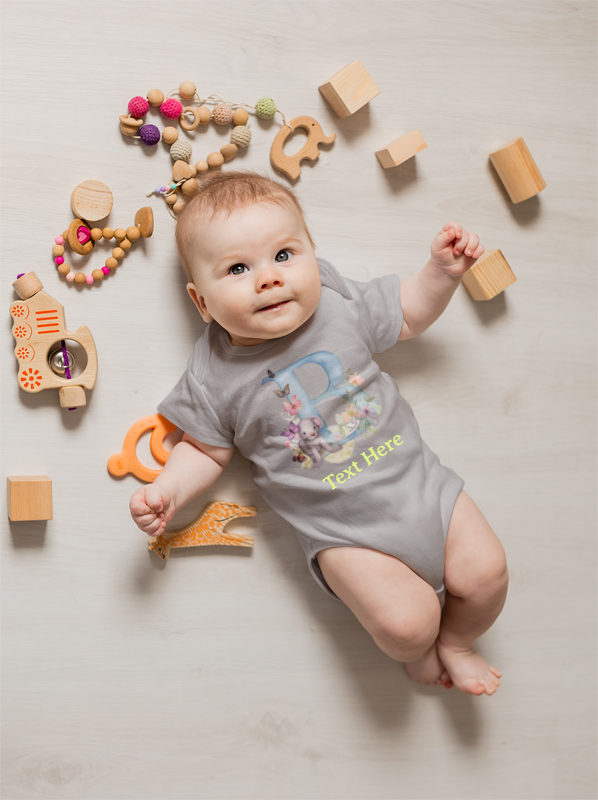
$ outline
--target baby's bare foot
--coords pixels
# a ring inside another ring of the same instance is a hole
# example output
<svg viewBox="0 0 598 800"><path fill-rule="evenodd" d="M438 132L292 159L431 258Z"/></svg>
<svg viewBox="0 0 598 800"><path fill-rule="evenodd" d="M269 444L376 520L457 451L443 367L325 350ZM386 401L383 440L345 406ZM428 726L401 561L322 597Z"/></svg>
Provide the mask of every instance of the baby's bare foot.
<svg viewBox="0 0 598 800"><path fill-rule="evenodd" d="M415 681L427 685L439 685L441 682L441 677L445 669L438 657L435 643L421 658L415 661L405 663L405 668L409 676ZM453 685L448 675L448 684L442 681L446 688L450 688Z"/></svg>
<svg viewBox="0 0 598 800"><path fill-rule="evenodd" d="M468 648L444 645L438 638L436 643L438 654L450 677L460 691L467 694L480 695L484 693L491 695L496 691L500 683L501 672L487 663L472 647Z"/></svg>

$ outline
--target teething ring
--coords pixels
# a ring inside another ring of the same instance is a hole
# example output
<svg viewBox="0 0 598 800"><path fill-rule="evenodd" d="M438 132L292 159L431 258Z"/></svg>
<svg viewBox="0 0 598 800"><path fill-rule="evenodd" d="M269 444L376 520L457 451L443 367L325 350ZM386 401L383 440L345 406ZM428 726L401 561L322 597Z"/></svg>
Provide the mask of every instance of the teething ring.
<svg viewBox="0 0 598 800"><path fill-rule="evenodd" d="M200 122L199 108L189 106L184 108L183 109L179 121L181 128L186 131L193 131L199 126ZM193 114L194 120L191 124L185 118L185 114Z"/></svg>
<svg viewBox="0 0 598 800"><path fill-rule="evenodd" d="M314 119L308 116L300 116L285 124L277 134L273 142L270 153L270 161L275 168L282 172L291 180L297 179L301 173L300 162L306 159L314 162L319 156L318 144L332 144L335 140L337 134L333 133L326 137L319 123ZM292 156L287 156L284 152L283 148L288 136L297 128L302 128L306 130L308 135L308 140L302 149Z"/></svg>
<svg viewBox="0 0 598 800"><path fill-rule="evenodd" d="M153 482L162 470L151 469L143 465L137 458L136 449L137 443L141 435L152 429L150 440L150 450L155 459L164 465L171 454L163 447L163 440L170 433L175 430L176 426L160 414L145 416L134 424L126 434L121 452L110 457L107 467L110 474L116 477L121 477L129 473L146 482Z"/></svg>

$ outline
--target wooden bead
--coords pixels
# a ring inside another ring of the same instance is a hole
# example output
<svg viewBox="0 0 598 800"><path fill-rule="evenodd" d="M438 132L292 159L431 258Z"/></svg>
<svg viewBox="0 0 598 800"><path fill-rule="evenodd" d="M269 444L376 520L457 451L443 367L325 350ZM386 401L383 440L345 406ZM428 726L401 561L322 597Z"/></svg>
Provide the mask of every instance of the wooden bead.
<svg viewBox="0 0 598 800"><path fill-rule="evenodd" d="M165 143L170 144L174 143L178 138L178 131L173 127L169 126L163 129L162 138Z"/></svg>
<svg viewBox="0 0 598 800"><path fill-rule="evenodd" d="M131 243L128 238L124 238L120 243L120 248L126 251L132 247Z"/></svg>
<svg viewBox="0 0 598 800"><path fill-rule="evenodd" d="M237 153L239 148L233 143L229 143L224 145L220 148L220 152L225 160L223 161L228 161L232 159Z"/></svg>
<svg viewBox="0 0 598 800"><path fill-rule="evenodd" d="M170 205L174 205L179 199L176 193L173 193L173 194L166 197L166 203Z"/></svg>
<svg viewBox="0 0 598 800"><path fill-rule="evenodd" d="M86 283L86 277L84 273L80 272L79 272L75 275L74 282L78 284L82 284Z"/></svg>
<svg viewBox="0 0 598 800"><path fill-rule="evenodd" d="M106 259L106 265L109 269L113 269L117 267L118 263L117 259L113 257L110 257Z"/></svg>
<svg viewBox="0 0 598 800"><path fill-rule="evenodd" d="M221 167L224 162L224 158L221 153L217 152L213 152L208 155L207 159L207 163L211 168L215 169Z"/></svg>
<svg viewBox="0 0 598 800"><path fill-rule="evenodd" d="M152 107L157 107L161 105L164 101L164 95L162 91L154 89L147 93L147 99Z"/></svg>
<svg viewBox="0 0 598 800"><path fill-rule="evenodd" d="M233 123L235 126L240 125L245 125L249 118L249 115L246 109L241 108L237 108L233 114Z"/></svg>
<svg viewBox="0 0 598 800"><path fill-rule="evenodd" d="M54 245L52 248L52 253L54 257L58 257L63 255L64 253L64 247L60 245Z"/></svg>
<svg viewBox="0 0 598 800"><path fill-rule="evenodd" d="M141 236L140 230L135 226L131 226L126 229L126 237L130 242L134 242L138 240Z"/></svg>
<svg viewBox="0 0 598 800"><path fill-rule="evenodd" d="M113 205L113 196L110 188L100 181L96 180L88 180L76 186L71 195L71 207L75 216L90 222L98 221L107 217L111 210Z"/></svg>
<svg viewBox="0 0 598 800"><path fill-rule="evenodd" d="M107 240L113 239L114 233L113 229L109 227L105 227L102 231L103 238Z"/></svg>
<svg viewBox="0 0 598 800"><path fill-rule="evenodd" d="M143 126L144 122L142 119L138 119L129 115L121 115L119 118L121 124L127 127L133 128L137 130Z"/></svg>
<svg viewBox="0 0 598 800"><path fill-rule="evenodd" d="M174 163L172 173L174 183L175 182L192 177L192 172L190 164L184 161L179 160Z"/></svg>
<svg viewBox="0 0 598 800"><path fill-rule="evenodd" d="M197 173L202 174L203 174L208 171L209 167L209 166L206 161L201 160L197 162L196 162L195 166Z"/></svg>
<svg viewBox="0 0 598 800"><path fill-rule="evenodd" d="M63 235L63 239L68 240L68 229L64 231L62 235Z"/></svg>
<svg viewBox="0 0 598 800"><path fill-rule="evenodd" d="M102 269L94 269L91 274L95 281L99 281L103 280L104 276L104 273L100 270Z"/></svg>
<svg viewBox="0 0 598 800"><path fill-rule="evenodd" d="M92 230L91 228L91 236L93 241L99 241L102 237L102 229L97 228L93 228Z"/></svg>
<svg viewBox="0 0 598 800"><path fill-rule="evenodd" d="M112 250L112 257L118 260L122 259L123 258L125 254L123 249L119 247L117 247Z"/></svg>
<svg viewBox="0 0 598 800"><path fill-rule="evenodd" d="M199 185L197 181L193 178L190 178L183 183L181 187L181 191L184 195L188 196L192 196L198 191Z"/></svg>
<svg viewBox="0 0 598 800"><path fill-rule="evenodd" d="M59 273L60 274L64 276L68 274L71 270L71 266L66 263L62 263L64 264L59 265L57 269Z"/></svg>
<svg viewBox="0 0 598 800"><path fill-rule="evenodd" d="M118 240L124 239L126 235L126 234L125 230L121 228L118 228L114 230L114 237Z"/></svg>
<svg viewBox="0 0 598 800"><path fill-rule="evenodd" d="M173 210L175 213L179 213L184 209L186 204L183 201L179 200L173 206Z"/></svg>
<svg viewBox="0 0 598 800"><path fill-rule="evenodd" d="M179 89L179 93L182 98L189 99L194 97L196 91L196 87L194 83L190 81L185 81L180 84Z"/></svg>
<svg viewBox="0 0 598 800"><path fill-rule="evenodd" d="M192 169L191 177L195 177L197 173L197 169L195 165L191 164L189 164L191 171Z"/></svg>
<svg viewBox="0 0 598 800"><path fill-rule="evenodd" d="M211 119L211 109L207 106L202 106L198 108L198 112L199 120L200 124L208 124Z"/></svg>

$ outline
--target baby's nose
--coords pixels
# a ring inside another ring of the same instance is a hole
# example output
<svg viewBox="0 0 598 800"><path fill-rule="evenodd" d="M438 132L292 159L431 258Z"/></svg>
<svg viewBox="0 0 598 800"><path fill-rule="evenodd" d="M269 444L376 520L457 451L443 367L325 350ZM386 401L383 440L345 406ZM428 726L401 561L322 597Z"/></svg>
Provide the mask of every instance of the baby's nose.
<svg viewBox="0 0 598 800"><path fill-rule="evenodd" d="M278 279L266 279L261 285L262 289L277 285L282 285L282 282Z"/></svg>

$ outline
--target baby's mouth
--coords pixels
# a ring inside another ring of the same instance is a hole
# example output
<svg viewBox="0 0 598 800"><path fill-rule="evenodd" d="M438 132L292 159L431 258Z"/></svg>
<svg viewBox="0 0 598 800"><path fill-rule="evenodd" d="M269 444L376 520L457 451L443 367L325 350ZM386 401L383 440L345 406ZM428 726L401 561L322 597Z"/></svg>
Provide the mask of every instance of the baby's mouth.
<svg viewBox="0 0 598 800"><path fill-rule="evenodd" d="M284 300L286 301L281 301L277 303L258 309L258 311L271 311L276 310L283 307L284 306L290 301L288 300Z"/></svg>

